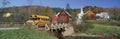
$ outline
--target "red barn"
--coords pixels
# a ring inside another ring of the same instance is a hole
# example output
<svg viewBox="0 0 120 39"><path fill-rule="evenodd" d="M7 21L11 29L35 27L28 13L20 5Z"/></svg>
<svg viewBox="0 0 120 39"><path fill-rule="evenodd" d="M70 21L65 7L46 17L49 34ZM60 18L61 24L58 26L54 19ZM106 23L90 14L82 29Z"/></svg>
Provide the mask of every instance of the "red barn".
<svg viewBox="0 0 120 39"><path fill-rule="evenodd" d="M52 17L52 21L53 23L57 23L58 22L58 18L55 13L54 13Z"/></svg>
<svg viewBox="0 0 120 39"><path fill-rule="evenodd" d="M90 11L88 11L87 13L87 17L88 16L90 20L92 20L96 19L96 14L94 12Z"/></svg>
<svg viewBox="0 0 120 39"><path fill-rule="evenodd" d="M69 23L71 18L71 16L67 11L63 10L61 11L56 15L58 18L58 22L61 23Z"/></svg>

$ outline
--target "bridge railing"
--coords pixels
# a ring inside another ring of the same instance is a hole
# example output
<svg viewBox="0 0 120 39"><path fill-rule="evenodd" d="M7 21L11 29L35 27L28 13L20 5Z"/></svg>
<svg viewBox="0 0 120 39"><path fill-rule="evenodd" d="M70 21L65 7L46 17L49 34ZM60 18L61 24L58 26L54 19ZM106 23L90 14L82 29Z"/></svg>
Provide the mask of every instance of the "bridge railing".
<svg viewBox="0 0 120 39"><path fill-rule="evenodd" d="M66 28L70 26L72 26L68 23L59 24L55 23L57 24L51 24L49 27L46 23L45 28L45 30L56 29L62 28Z"/></svg>

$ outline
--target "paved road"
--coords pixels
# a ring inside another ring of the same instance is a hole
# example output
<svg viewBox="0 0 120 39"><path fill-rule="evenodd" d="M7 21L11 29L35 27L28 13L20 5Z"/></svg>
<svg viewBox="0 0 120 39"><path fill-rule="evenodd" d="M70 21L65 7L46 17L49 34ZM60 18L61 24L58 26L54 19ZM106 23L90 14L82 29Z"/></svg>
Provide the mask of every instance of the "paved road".
<svg viewBox="0 0 120 39"><path fill-rule="evenodd" d="M21 28L0 28L0 30L10 30L19 29Z"/></svg>

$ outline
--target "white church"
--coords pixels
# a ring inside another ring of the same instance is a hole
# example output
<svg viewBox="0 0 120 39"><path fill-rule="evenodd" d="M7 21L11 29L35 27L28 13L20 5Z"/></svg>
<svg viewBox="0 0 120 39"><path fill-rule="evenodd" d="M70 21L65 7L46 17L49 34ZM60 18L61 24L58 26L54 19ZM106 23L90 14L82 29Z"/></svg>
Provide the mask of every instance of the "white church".
<svg viewBox="0 0 120 39"><path fill-rule="evenodd" d="M77 24L81 24L83 15L87 14L83 12L83 8L81 8L80 13L77 14L77 19L76 17L77 23L76 21Z"/></svg>

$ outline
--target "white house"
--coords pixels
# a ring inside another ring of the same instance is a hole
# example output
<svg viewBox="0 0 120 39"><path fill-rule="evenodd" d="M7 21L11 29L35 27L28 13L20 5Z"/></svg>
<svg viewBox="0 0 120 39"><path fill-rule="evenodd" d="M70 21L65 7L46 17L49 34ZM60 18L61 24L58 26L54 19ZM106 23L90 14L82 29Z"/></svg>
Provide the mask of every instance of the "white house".
<svg viewBox="0 0 120 39"><path fill-rule="evenodd" d="M96 17L100 17L97 19L110 19L110 16L108 12L102 12L98 14L96 14Z"/></svg>

